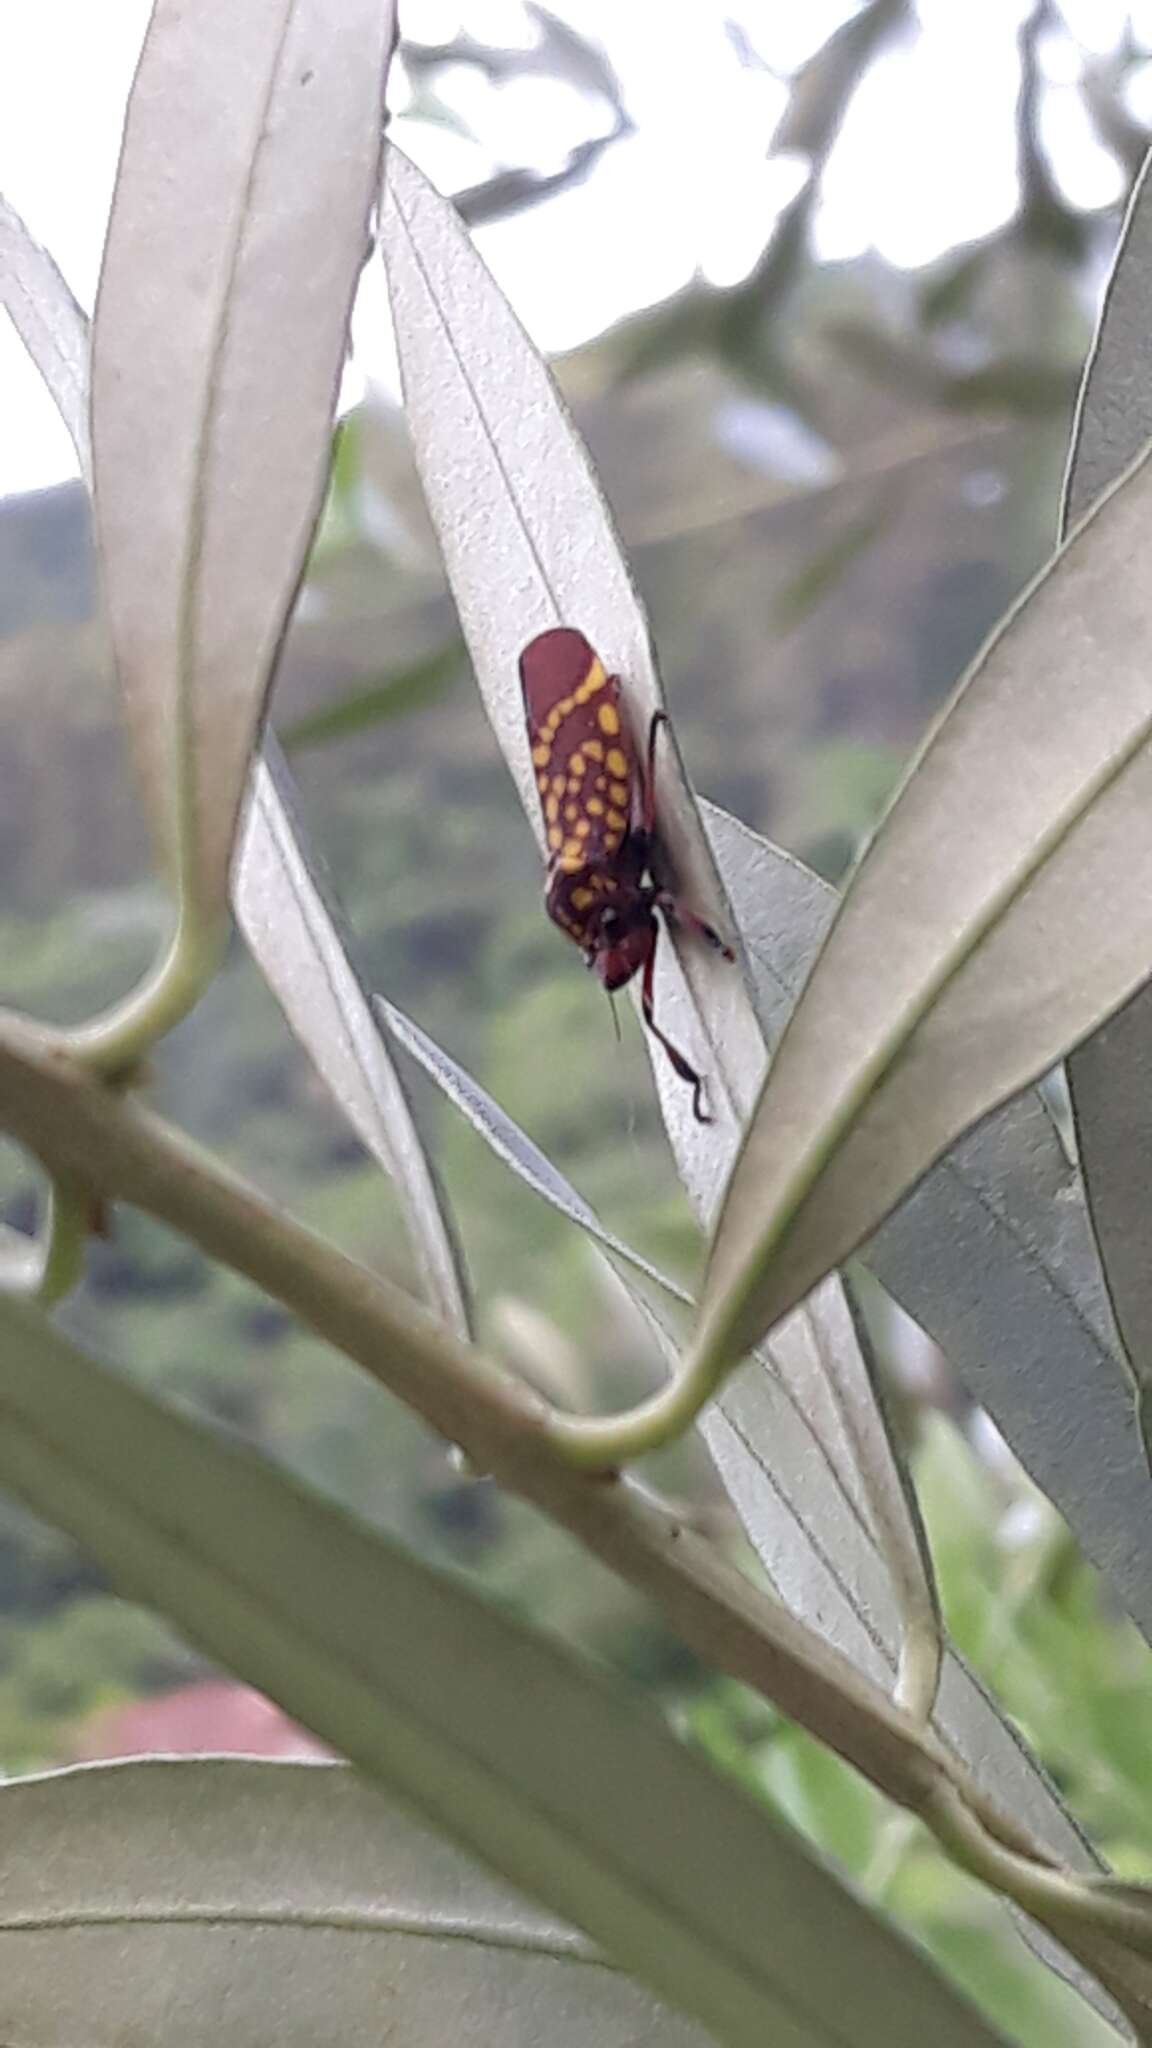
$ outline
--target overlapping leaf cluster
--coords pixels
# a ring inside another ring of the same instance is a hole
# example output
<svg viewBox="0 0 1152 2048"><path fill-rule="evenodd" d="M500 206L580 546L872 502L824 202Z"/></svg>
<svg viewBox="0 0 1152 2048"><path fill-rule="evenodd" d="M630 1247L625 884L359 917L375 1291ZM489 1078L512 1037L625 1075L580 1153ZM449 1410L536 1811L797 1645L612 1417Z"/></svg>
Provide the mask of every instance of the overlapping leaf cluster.
<svg viewBox="0 0 1152 2048"><path fill-rule="evenodd" d="M684 1184L712 1243L701 1303L685 1345L683 1298L612 1233L488 1097L365 981L294 813L288 770L260 732L265 699L322 496L350 307L377 201L413 442L479 688L530 819L537 813L515 672L519 647L548 624L577 623L620 676L638 725L661 701L645 620L589 464L542 365L452 211L395 148L380 162L380 107L394 24L381 0L323 5L158 0L134 90L92 336L54 268L11 214L0 216L2 292L71 429L92 487L112 640L160 866L172 887L173 937L144 984L110 1014L66 1035L11 1016L0 1024L0 1126L43 1162L57 1195L43 1243L5 1246L0 1479L90 1547L122 1584L603 1951L483 1883L432 1844L378 1827L340 1771L163 1769L13 1789L0 1916L0 2018L14 2039L55 2040L81 2010L88 2039L199 2038L224 2010L255 2040L283 2018L285 1956L332 2040L378 2039L381 2000L403 1990L405 2039L441 2038L443 1982L454 1972L478 2039L513 2005L524 2038L586 2039L809 2043L993 2042L991 2026L787 1832L592 1674L273 1468L121 1381L63 1339L46 1314L109 1201L137 1204L258 1285L651 1598L705 1660L755 1686L929 1827L954 1859L1016 1905L1098 2035L1152 2039L1152 1911L1143 1891L1112 1883L1033 1757L946 1639L917 1508L838 1267L859 1247L950 1353L1147 1630L1148 1477L1126 1375L1144 1384L1144 1282L1129 1258L1147 1176L1139 1122L1152 925L1144 857L1152 812L1152 603L1141 557L1152 505L1142 358L1149 205L1137 196L1080 418L1071 504L1091 511L984 652L926 746L838 906L815 878L694 796L673 753L661 775L660 822L686 892L742 944L741 974L679 936L666 949L660 1003L714 1090L717 1121L702 1128L659 1061L653 1069ZM397 1184L426 1287L417 1305L207 1158L145 1106L140 1062L203 992L219 961L229 895L249 949L355 1134ZM626 1417L555 1413L473 1346L469 1289L447 1198L421 1143L391 1048L413 1053L510 1165L608 1258L670 1359L667 1386ZM716 1393L703 1427L773 1591L620 1470L693 1422ZM1089 1190L1129 1360L1104 1308L1083 1182L1029 1084L1083 1040L1072 1066ZM435 1973L404 1950L435 1941Z"/></svg>

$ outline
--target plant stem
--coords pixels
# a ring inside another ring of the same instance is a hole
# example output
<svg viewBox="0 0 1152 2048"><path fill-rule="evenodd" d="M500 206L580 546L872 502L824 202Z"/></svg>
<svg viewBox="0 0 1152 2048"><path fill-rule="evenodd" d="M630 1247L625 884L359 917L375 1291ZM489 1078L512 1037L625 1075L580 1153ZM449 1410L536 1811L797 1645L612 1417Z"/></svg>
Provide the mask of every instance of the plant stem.
<svg viewBox="0 0 1152 2048"><path fill-rule="evenodd" d="M224 917L208 923L185 907L167 950L129 996L100 1016L64 1035L71 1056L91 1073L111 1079L132 1069L146 1057L150 1049L191 1011L218 970L227 944L228 924Z"/></svg>

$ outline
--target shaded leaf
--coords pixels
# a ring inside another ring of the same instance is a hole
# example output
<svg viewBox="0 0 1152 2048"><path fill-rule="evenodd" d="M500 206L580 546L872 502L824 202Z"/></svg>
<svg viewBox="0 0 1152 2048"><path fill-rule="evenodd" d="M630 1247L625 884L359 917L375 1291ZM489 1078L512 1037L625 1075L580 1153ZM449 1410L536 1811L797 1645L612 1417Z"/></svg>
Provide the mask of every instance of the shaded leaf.
<svg viewBox="0 0 1152 2048"><path fill-rule="evenodd" d="M367 686L290 724L279 733L282 745L290 752L320 743L356 735L396 716L423 709L441 699L458 678L466 658L460 641L454 642L388 675L383 681Z"/></svg>
<svg viewBox="0 0 1152 2048"><path fill-rule="evenodd" d="M113 643L157 841L169 870L206 922L224 911L231 848L252 746L280 640L321 506L352 297L364 257L378 174L383 84L395 28L389 0L351 0L334 13L324 0L258 0L238 12L229 0L157 0L133 87L93 329L92 422L96 525Z"/></svg>
<svg viewBox="0 0 1152 2048"><path fill-rule="evenodd" d="M918 1955L852 1898L765 1810L754 1807L597 1674L242 1449L99 1368L23 1305L0 1301L0 1480L90 1548L129 1593L155 1604L192 1638L413 1804L428 1819L550 1904L734 2048L846 2046L862 2037L918 2043L928 2026L940 2048L991 2042L993 2035Z"/></svg>
<svg viewBox="0 0 1152 2048"><path fill-rule="evenodd" d="M1076 535L991 642L916 764L858 869L781 1043L729 1185L710 1260L697 1353L705 1372L733 1360L863 1240L954 1138L1037 1076L1128 997L1152 964L1152 909L1139 852L1152 815L1152 683L1143 650L1152 622L1152 597L1141 567L1152 498L1152 472L1139 464ZM1110 667L1114 684L1106 699L1083 688L1084 674Z"/></svg>
<svg viewBox="0 0 1152 2048"><path fill-rule="evenodd" d="M1152 1213L1152 997L1146 985L1069 1060L1068 1076L1087 1192L1110 1295L1126 1349L1127 1360L1143 1401L1152 1385L1152 1278L1149 1244ZM1148 1472L1146 1460L1139 1474L1140 1530L1146 1563L1152 1562L1152 1533L1146 1528ZM1078 1475L1085 1492L1098 1485L1105 1469L1090 1436L1091 1454ZM1079 1404L1090 1418L1095 1410L1095 1391L1090 1384L1082 1390Z"/></svg>
<svg viewBox="0 0 1152 2048"><path fill-rule="evenodd" d="M1152 1638L1152 1581L1147 1558L1145 1466L1080 1182L1044 1102L1029 1091L989 1117L932 1169L865 1247L863 1256L878 1278L937 1341L975 1399L988 1409L1028 1471L1066 1516L1087 1555L1107 1573L1118 1596L1144 1632ZM759 1013L770 1045L776 1045L833 913L837 893L809 870L714 806L704 805L704 815L753 969ZM755 1443L780 1443L778 1467L786 1475L789 1462L777 1422L765 1414L753 1435ZM750 1382L743 1374L722 1398L727 1407Z"/></svg>
<svg viewBox="0 0 1152 2048"><path fill-rule="evenodd" d="M292 1029L362 1143L396 1183L429 1302L458 1336L469 1337L471 1318L467 1278L448 1204L416 1127L411 1107L352 955L345 923L315 860L310 858L296 813L292 778L275 744L269 739L255 768L233 874L233 905L246 943Z"/></svg>
<svg viewBox="0 0 1152 2048"><path fill-rule="evenodd" d="M1111 1297L1132 1369L1145 1392L1152 1383L1152 1263L1148 1255L1152 1192L1152 988L1147 986L1069 1058L1068 1076L1089 1203ZM1062 516L1064 526L1075 520L1112 485L1152 436L1152 166L1147 167L1135 188L1122 233L1079 403ZM1112 1484L1093 1437L1086 1438L1082 1482L1086 1490ZM1143 1472L1142 1531L1146 1574L1152 1559L1147 1522L1147 1471ZM1091 1405L1092 1388L1082 1389L1081 1403Z"/></svg>
<svg viewBox="0 0 1152 2048"><path fill-rule="evenodd" d="M205 1759L104 1765L8 1784L2 1794L5 1824L0 1851L0 2029L32 2048L81 2037L90 2048L122 2048L126 2041L197 2047L216 2031L237 2048L269 2043L377 2048L384 2026L408 2048L439 2048L447 2038L477 2048L495 2038L525 2048L542 2041L583 2048L592 2033L607 2048L702 2044L706 2038L601 1959L581 1937L501 1886L345 1767Z"/></svg>
<svg viewBox="0 0 1152 2048"><path fill-rule="evenodd" d="M1061 522L1064 529L1077 523L1138 457L1152 436L1152 330L1148 325L1152 309L1152 161L1135 186L1125 218L1079 400Z"/></svg>

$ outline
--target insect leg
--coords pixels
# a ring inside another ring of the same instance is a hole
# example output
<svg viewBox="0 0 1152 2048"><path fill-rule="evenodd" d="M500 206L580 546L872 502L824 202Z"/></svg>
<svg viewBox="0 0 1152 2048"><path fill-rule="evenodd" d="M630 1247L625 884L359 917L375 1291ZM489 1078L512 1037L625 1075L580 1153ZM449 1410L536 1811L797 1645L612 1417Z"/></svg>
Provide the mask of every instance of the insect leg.
<svg viewBox="0 0 1152 2048"><path fill-rule="evenodd" d="M728 961L734 961L735 953L710 924L682 906L671 891L659 889L653 899L654 903L671 921L692 932ZM661 709L652 715L649 730L643 798L643 829L648 842L654 841L656 831L655 808L655 751L658 730L668 722L667 714Z"/></svg>
<svg viewBox="0 0 1152 2048"><path fill-rule="evenodd" d="M693 1115L699 1123L711 1123L714 1119L701 1107L704 1087L703 1079L674 1044L656 1024L654 1013L654 977L656 946L655 941L644 963L641 990L641 1006L645 1024L664 1049L674 1070L693 1090Z"/></svg>
<svg viewBox="0 0 1152 2048"><path fill-rule="evenodd" d="M668 723L667 713L658 709L652 715L649 728L643 790L642 829L647 839L651 841L655 833L655 755L657 734L660 728Z"/></svg>
<svg viewBox="0 0 1152 2048"><path fill-rule="evenodd" d="M726 960L732 962L736 958L733 950L715 930L712 926L684 907L670 891L658 891L653 900L656 907L660 909L670 921L695 934Z"/></svg>

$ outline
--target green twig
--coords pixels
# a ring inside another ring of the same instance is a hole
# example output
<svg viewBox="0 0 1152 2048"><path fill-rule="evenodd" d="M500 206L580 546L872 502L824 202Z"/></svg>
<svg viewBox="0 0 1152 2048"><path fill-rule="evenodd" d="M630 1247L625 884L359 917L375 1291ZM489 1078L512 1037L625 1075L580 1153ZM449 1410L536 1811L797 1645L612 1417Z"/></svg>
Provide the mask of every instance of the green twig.
<svg viewBox="0 0 1152 2048"><path fill-rule="evenodd" d="M111 1079L129 1072L143 1061L156 1043L189 1014L217 973L227 945L228 923L223 917L208 923L184 910L168 948L130 996L99 1017L67 1033L65 1041L73 1058L92 1074Z"/></svg>

